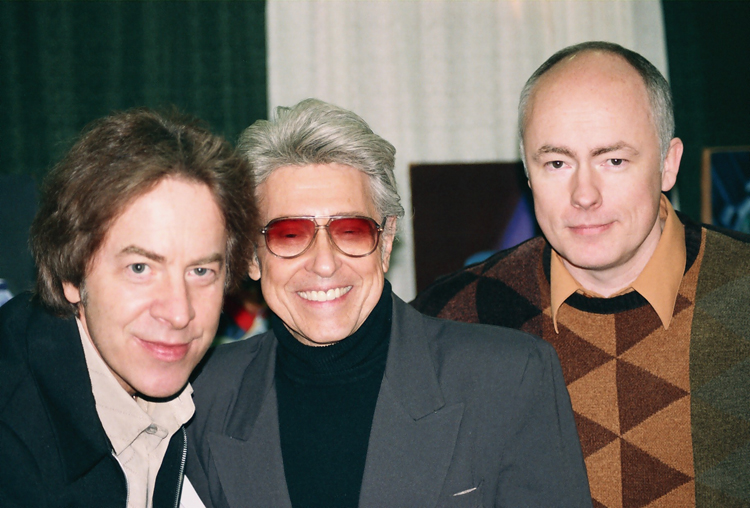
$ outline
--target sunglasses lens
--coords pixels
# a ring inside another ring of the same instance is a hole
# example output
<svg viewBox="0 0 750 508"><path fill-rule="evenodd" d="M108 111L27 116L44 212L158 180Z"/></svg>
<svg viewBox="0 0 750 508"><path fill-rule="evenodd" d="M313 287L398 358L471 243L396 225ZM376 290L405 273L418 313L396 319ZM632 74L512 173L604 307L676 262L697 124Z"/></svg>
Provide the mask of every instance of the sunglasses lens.
<svg viewBox="0 0 750 508"><path fill-rule="evenodd" d="M305 250L313 238L315 231L315 223L308 219L282 219L271 223L266 228L265 238L268 249L277 256L286 257L292 257L297 255Z"/></svg>
<svg viewBox="0 0 750 508"><path fill-rule="evenodd" d="M363 256L372 252L376 248L378 237L378 230L375 222L366 218L352 217L347 218L336 218L331 221L328 227L331 238L338 248L344 253L351 256Z"/></svg>

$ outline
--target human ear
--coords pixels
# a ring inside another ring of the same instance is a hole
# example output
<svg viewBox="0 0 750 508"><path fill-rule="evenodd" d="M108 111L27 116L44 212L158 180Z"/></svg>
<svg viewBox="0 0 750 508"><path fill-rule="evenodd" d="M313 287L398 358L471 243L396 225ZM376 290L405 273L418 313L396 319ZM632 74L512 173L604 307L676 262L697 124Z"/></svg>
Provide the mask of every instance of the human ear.
<svg viewBox="0 0 750 508"><path fill-rule="evenodd" d="M390 258L392 251L394 239L395 239L396 225L397 217L388 217L381 238L382 245L381 248L381 261L384 274L387 272L389 268Z"/></svg>
<svg viewBox="0 0 750 508"><path fill-rule="evenodd" d="M682 141L678 138L672 138L666 157L663 164L661 179L661 190L665 192L671 189L675 184L684 147Z"/></svg>
<svg viewBox="0 0 750 508"><path fill-rule="evenodd" d="M69 282L63 282L63 288L64 294L67 300L72 304L76 305L81 302L81 294L79 288L75 286Z"/></svg>
<svg viewBox="0 0 750 508"><path fill-rule="evenodd" d="M260 263L258 258L257 253L254 253L249 265L248 274L252 280L258 281L260 279L261 275Z"/></svg>

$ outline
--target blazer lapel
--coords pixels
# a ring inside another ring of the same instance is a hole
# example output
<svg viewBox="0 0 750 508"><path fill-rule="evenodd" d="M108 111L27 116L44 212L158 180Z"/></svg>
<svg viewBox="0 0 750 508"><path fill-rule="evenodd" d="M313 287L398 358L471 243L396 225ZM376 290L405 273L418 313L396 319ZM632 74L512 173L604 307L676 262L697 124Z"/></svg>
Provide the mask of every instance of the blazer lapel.
<svg viewBox="0 0 750 508"><path fill-rule="evenodd" d="M446 406L438 382L422 322L423 317L394 295L393 322L386 369L374 415L360 499L360 508L391 506L436 506L450 464L464 409L463 404Z"/></svg>
<svg viewBox="0 0 750 508"><path fill-rule="evenodd" d="M207 437L212 457L217 469L223 491L229 506L255 507L264 508L268 507L291 508L284 472L280 443L277 401L274 382L276 339L272 335L253 362L261 362L261 368L248 367L237 397L238 403L229 419L224 433L212 433ZM263 387L262 391L257 390L259 386Z"/></svg>
<svg viewBox="0 0 750 508"><path fill-rule="evenodd" d="M63 319L52 316L34 304L28 332L29 362L50 416L68 483L73 485L111 455L111 447L98 417L80 336L75 319L71 318Z"/></svg>

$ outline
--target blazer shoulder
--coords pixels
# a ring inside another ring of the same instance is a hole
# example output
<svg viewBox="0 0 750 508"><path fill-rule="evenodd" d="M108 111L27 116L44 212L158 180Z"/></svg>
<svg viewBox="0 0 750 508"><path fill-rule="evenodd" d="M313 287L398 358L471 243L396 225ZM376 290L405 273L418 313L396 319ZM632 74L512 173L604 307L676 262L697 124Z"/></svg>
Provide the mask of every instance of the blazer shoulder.
<svg viewBox="0 0 750 508"><path fill-rule="evenodd" d="M231 343L224 344L211 348L194 371L191 377L191 383L197 394L207 389L239 383L242 378L247 367L259 356L270 353L274 345L275 337L272 330L264 333Z"/></svg>
<svg viewBox="0 0 750 508"><path fill-rule="evenodd" d="M26 382L30 376L28 344L29 340L29 327L33 320L34 306L31 293L21 293L12 299L0 308L0 414L17 392L22 383Z"/></svg>
<svg viewBox="0 0 750 508"><path fill-rule="evenodd" d="M461 369L461 365L465 365L476 374L483 368L490 372L504 371L511 372L517 369L533 368L530 364L546 364L551 361L560 363L554 349L549 343L534 335L515 329L492 325L459 322L428 316L408 307L404 314L404 319L407 329L417 333L423 333L439 366L453 365Z"/></svg>
<svg viewBox="0 0 750 508"><path fill-rule="evenodd" d="M516 415L526 414L534 400L550 390L565 389L559 359L552 345L536 336L517 330L497 326L456 322L422 315L422 326L412 326L407 328L412 333L423 333L428 345L435 371L444 397L449 401L458 401Z"/></svg>
<svg viewBox="0 0 750 508"><path fill-rule="evenodd" d="M458 350L465 354L486 355L509 359L532 354L546 355L555 350L550 344L537 336L515 329L500 326L458 322L425 316L426 328L434 330L434 342L441 348L447 350Z"/></svg>
<svg viewBox="0 0 750 508"><path fill-rule="evenodd" d="M27 328L33 312L32 294L28 293L21 293L0 307L0 343L4 348L10 341L17 342L20 336L25 336L27 332Z"/></svg>

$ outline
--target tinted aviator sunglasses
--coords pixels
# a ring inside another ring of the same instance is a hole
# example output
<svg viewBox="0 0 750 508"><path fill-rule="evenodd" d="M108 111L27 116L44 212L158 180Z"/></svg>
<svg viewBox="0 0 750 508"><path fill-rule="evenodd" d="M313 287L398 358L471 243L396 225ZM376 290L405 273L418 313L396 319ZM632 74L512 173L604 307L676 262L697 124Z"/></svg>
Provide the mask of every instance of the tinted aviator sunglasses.
<svg viewBox="0 0 750 508"><path fill-rule="evenodd" d="M269 222L261 231L265 238L266 246L273 255L283 258L293 258L301 255L310 248L319 229L327 230L329 239L333 246L345 255L352 257L363 257L369 255L376 249L383 227L376 222L372 218L360 216L300 216L278 218ZM317 219L327 219L326 224L317 224Z"/></svg>

